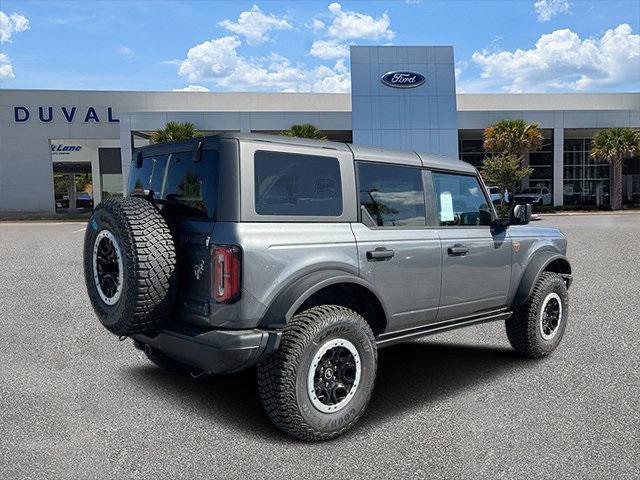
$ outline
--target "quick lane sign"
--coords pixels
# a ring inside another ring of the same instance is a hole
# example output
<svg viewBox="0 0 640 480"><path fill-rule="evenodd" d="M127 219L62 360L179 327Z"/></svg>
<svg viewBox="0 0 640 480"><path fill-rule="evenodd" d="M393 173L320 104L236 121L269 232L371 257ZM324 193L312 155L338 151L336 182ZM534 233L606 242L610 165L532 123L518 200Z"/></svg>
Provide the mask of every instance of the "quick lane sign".
<svg viewBox="0 0 640 480"><path fill-rule="evenodd" d="M75 106L64 106L60 107L46 106L42 106L30 108L25 106L13 106L15 123L22 123L26 122L31 118L37 119L41 122L48 123L58 120L69 123L77 122L88 123L98 123L102 122L111 123L118 123L119 119L115 118L112 107L107 107L103 109L97 109L93 107L80 108Z"/></svg>
<svg viewBox="0 0 640 480"><path fill-rule="evenodd" d="M68 155L73 152L78 152L82 150L82 145L75 145L55 144L51 144L51 151L52 155Z"/></svg>

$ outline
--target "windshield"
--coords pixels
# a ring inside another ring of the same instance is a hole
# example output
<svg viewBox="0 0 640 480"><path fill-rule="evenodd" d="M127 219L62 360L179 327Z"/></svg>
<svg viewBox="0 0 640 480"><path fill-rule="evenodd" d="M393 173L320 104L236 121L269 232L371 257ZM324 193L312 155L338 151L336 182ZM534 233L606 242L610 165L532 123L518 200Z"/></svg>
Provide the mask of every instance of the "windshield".
<svg viewBox="0 0 640 480"><path fill-rule="evenodd" d="M531 189L526 189L521 192L523 194L540 194L541 190L542 189L535 189L529 188Z"/></svg>

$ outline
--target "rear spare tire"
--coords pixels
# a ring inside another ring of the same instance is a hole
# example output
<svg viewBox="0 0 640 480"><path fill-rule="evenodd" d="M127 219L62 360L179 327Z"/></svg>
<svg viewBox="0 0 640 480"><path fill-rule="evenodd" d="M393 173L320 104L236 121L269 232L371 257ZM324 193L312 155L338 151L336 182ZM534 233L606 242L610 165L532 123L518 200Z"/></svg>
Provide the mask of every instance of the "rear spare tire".
<svg viewBox="0 0 640 480"><path fill-rule="evenodd" d="M176 286L176 254L174 242L167 223L154 205L145 199L133 197L121 198L110 198L100 203L95 209L86 229L84 245L84 270L87 289L93 307L101 323L114 334L124 336L157 330L168 319L174 302Z"/></svg>

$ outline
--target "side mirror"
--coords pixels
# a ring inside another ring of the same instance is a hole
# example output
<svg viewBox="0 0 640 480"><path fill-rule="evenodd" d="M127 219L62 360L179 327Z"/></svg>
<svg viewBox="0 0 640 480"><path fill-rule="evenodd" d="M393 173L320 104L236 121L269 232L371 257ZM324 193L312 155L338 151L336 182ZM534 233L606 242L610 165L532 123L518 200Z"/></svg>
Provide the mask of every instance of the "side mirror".
<svg viewBox="0 0 640 480"><path fill-rule="evenodd" d="M509 219L509 223L513 225L524 225L529 223L531 217L532 209L532 204L515 204L512 208L510 212Z"/></svg>

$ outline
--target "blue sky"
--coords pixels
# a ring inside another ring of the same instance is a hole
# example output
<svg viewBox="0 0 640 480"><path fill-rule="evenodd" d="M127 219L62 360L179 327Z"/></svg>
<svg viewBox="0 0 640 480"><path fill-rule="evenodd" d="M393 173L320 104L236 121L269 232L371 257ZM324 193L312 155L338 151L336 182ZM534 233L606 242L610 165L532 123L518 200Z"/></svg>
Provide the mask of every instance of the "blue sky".
<svg viewBox="0 0 640 480"><path fill-rule="evenodd" d="M76 2L0 0L0 88L98 89L109 90L171 90L184 88L215 91L294 91L349 92L348 44L454 45L459 92L579 92L640 91L640 2L634 1L531 0L513 1L343 1L336 3L321 1L200 1L162 2L144 1Z"/></svg>

